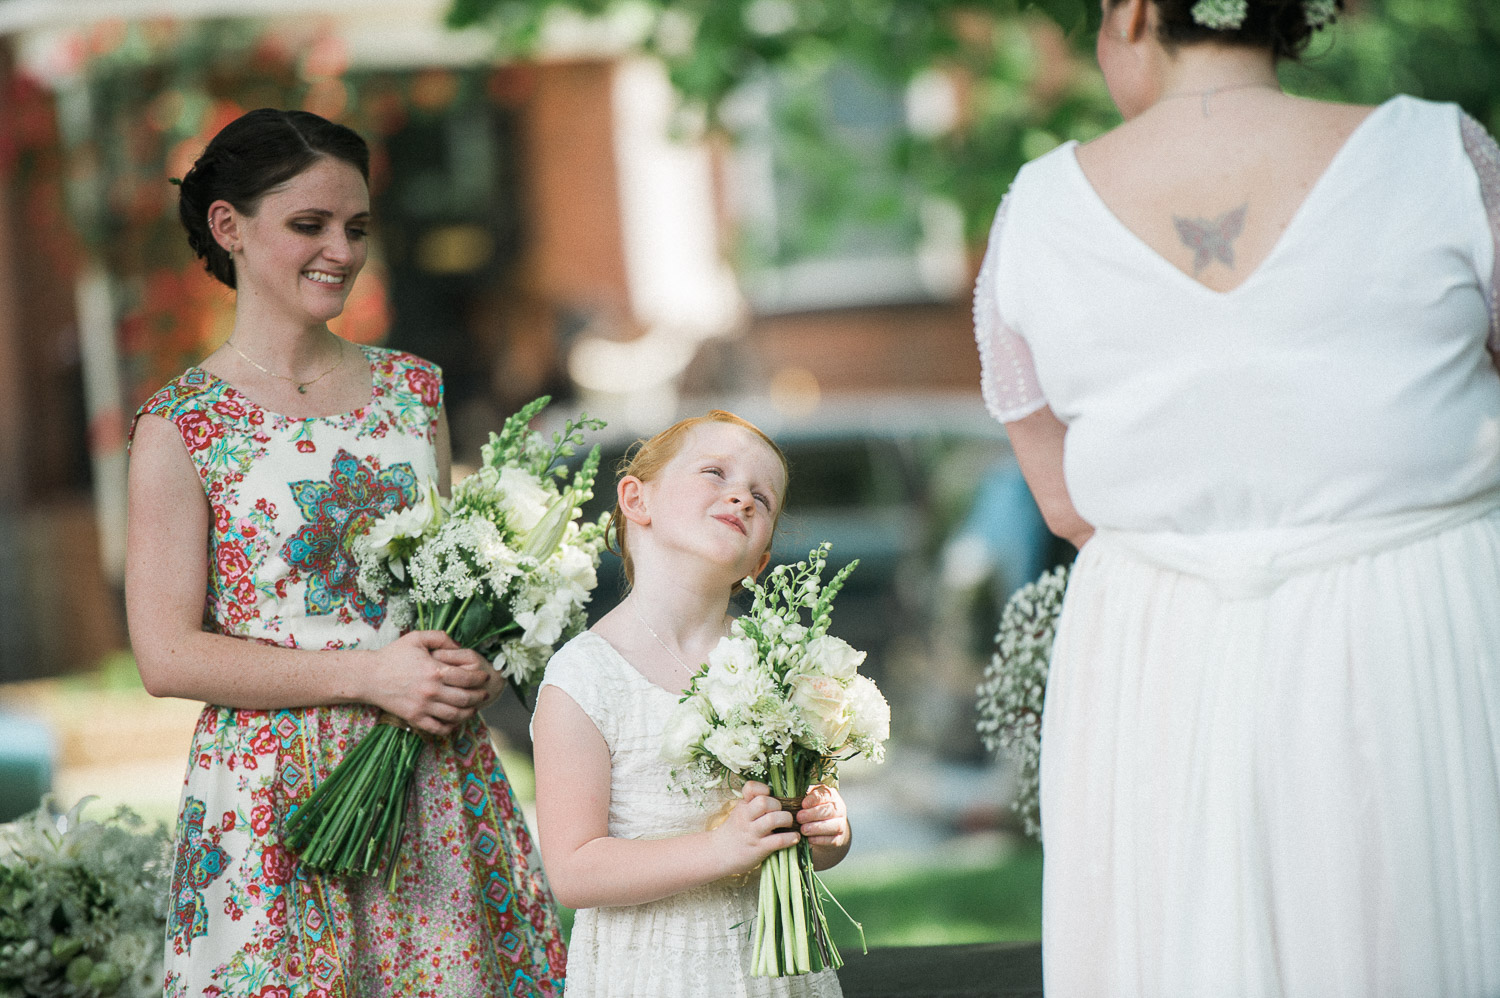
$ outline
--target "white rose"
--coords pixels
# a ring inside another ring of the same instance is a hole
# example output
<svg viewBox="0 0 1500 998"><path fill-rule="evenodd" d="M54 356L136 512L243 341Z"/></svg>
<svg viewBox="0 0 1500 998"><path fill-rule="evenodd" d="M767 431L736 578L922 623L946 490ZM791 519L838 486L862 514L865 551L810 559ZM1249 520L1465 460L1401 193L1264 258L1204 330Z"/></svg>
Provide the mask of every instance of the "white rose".
<svg viewBox="0 0 1500 998"><path fill-rule="evenodd" d="M508 466L500 470L498 484L500 508L506 517L508 526L518 534L527 533L539 523L556 497L545 489L527 472L518 468Z"/></svg>
<svg viewBox="0 0 1500 998"><path fill-rule="evenodd" d="M677 705L665 726L660 754L662 759L674 765L681 765L687 763L713 728L704 714L699 697L693 697Z"/></svg>
<svg viewBox="0 0 1500 998"><path fill-rule="evenodd" d="M890 733L890 707L874 682L866 676L856 676L850 685L847 692L852 722L852 737L858 740L878 744L888 740Z"/></svg>
<svg viewBox="0 0 1500 998"><path fill-rule="evenodd" d="M709 652L707 673L700 684L700 688L718 715L724 717L737 707L747 706L770 690L770 679L758 659L755 642L745 638L724 638Z"/></svg>
<svg viewBox="0 0 1500 998"><path fill-rule="evenodd" d="M866 657L866 653L855 649L842 639L824 634L807 644L807 661L802 667L805 672L829 677L845 682L853 678Z"/></svg>
<svg viewBox="0 0 1500 998"><path fill-rule="evenodd" d="M813 735L823 743L829 752L837 751L847 739L851 725L849 716L847 694L842 684L832 677L807 675L795 675L789 680L791 688L790 702L799 709L805 722Z"/></svg>
<svg viewBox="0 0 1500 998"><path fill-rule="evenodd" d="M746 725L743 726L715 728L704 740L703 745L705 750L730 770L743 775L751 773L760 766L763 760L761 743L754 728Z"/></svg>

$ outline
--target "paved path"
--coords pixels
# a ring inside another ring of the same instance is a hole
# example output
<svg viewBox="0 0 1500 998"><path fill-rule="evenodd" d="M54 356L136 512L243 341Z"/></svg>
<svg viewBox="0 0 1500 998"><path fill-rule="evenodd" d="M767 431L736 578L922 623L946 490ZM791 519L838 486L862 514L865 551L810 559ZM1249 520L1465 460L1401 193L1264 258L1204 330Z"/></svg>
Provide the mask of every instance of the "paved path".
<svg viewBox="0 0 1500 998"><path fill-rule="evenodd" d="M873 949L868 955L850 955L838 974L845 998L1042 998L1041 952L1039 943L990 943L965 945Z"/></svg>

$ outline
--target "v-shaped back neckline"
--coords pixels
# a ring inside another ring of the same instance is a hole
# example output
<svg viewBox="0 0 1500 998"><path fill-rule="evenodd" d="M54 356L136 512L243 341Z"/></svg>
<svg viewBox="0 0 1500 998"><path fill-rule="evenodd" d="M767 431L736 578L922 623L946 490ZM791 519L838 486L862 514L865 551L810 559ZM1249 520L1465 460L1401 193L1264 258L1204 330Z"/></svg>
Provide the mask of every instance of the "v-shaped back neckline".
<svg viewBox="0 0 1500 998"><path fill-rule="evenodd" d="M1141 249L1145 255L1202 293L1217 299L1229 299L1254 282L1274 259L1281 255L1291 236L1320 197L1331 176L1335 176L1360 142L1370 123L1400 99L1393 97L1372 109L1350 132L1324 167L1277 237L1270 249L1242 279L1232 287L1221 291L1208 286L1175 264L1127 225L1104 200L1085 172L1076 154L1079 143L1074 139L1065 144L1065 158L1088 200L1106 217L1108 224Z"/></svg>

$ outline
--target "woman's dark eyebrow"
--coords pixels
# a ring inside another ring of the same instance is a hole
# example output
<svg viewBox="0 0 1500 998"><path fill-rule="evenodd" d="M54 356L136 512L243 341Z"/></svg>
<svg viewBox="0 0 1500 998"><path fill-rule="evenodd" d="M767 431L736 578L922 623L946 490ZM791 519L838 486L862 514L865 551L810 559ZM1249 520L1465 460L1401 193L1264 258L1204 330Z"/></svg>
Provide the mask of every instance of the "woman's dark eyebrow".
<svg viewBox="0 0 1500 998"><path fill-rule="evenodd" d="M326 209L316 208L308 208L291 212L295 215L300 215L311 214L323 218L331 218L335 217L335 212ZM367 210L358 213L351 217L351 220L356 220L371 218L371 212Z"/></svg>

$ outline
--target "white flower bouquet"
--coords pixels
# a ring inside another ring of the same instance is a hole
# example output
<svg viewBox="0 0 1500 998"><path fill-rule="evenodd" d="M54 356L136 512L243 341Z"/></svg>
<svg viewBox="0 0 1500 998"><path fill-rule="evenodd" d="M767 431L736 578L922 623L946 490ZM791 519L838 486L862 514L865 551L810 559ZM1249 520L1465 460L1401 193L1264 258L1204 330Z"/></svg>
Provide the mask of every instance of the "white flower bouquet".
<svg viewBox="0 0 1500 998"><path fill-rule="evenodd" d="M571 478L564 463L583 441L583 430L603 428L604 422L582 416L546 440L528 424L551 400L545 395L517 411L482 449L482 466L455 486L452 501L443 500L434 482L425 484L418 502L381 518L351 542L363 593L387 601L388 613L401 628L437 629L490 657L525 704L555 645L582 631L605 538L606 518L580 525L580 505L590 499L600 451L594 447ZM335 873L371 873L389 867L388 887L394 888L409 788L424 737L387 714L286 822L287 842L310 868Z"/></svg>
<svg viewBox="0 0 1500 998"><path fill-rule="evenodd" d="M890 708L874 683L856 671L866 655L828 633L833 600L857 562L845 566L825 586L821 579L829 547L826 542L811 552L807 561L774 569L764 587L747 578L745 585L755 596L749 613L733 622L730 635L720 641L693 679L665 729L662 754L687 792L735 777L765 781L786 808L795 812L811 786L836 780L837 762L858 756L881 761L890 725ZM829 932L821 896L828 893L814 872L810 845L805 841L771 855L762 866L751 972L757 976L790 976L843 965Z"/></svg>
<svg viewBox="0 0 1500 998"><path fill-rule="evenodd" d="M33 998L133 998L161 994L163 948L170 887L169 839L163 825L144 832L141 819L123 806L105 821L81 820L81 811L92 798L85 798L65 814L58 814L50 798L38 811L0 827L0 995Z"/></svg>
<svg viewBox="0 0 1500 998"><path fill-rule="evenodd" d="M1021 819L1026 833L1040 840L1038 769L1041 740L1041 717L1055 631L1070 575L1069 566L1059 566L1024 586L1011 596L1003 609L994 652L979 689L977 729L987 749L1005 752L1016 767L1017 791L1011 805Z"/></svg>

